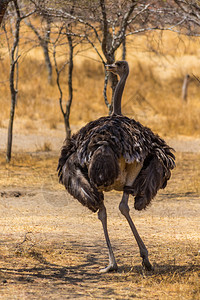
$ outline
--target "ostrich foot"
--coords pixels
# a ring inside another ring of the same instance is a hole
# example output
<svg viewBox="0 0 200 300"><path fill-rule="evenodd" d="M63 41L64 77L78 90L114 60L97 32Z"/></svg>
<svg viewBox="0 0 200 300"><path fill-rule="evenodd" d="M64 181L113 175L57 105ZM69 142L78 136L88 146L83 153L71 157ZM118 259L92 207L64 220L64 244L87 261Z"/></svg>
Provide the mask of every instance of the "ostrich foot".
<svg viewBox="0 0 200 300"><path fill-rule="evenodd" d="M100 270L100 273L105 273L109 272L116 271L118 268L117 264L109 264L107 267Z"/></svg>
<svg viewBox="0 0 200 300"><path fill-rule="evenodd" d="M149 258L143 258L143 260L142 264L145 269L145 270L149 271L153 271L153 268L151 264L148 259Z"/></svg>

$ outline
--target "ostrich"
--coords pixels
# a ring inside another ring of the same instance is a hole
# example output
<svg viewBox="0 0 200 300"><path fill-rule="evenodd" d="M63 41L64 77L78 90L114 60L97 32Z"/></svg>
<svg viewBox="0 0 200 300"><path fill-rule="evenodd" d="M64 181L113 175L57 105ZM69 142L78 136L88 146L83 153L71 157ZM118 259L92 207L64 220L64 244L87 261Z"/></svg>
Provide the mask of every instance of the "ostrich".
<svg viewBox="0 0 200 300"><path fill-rule="evenodd" d="M145 209L160 188L164 188L171 175L171 171L175 166L175 158L171 148L157 135L150 130L134 120L122 115L121 110L121 99L124 88L129 72L129 67L127 61L118 61L111 65L107 65L107 71L119 75L120 79L115 90L113 104L113 111L110 116L102 117L89 123L81 129L69 139L66 139L61 150L58 166L58 174L60 183L62 183L70 194L85 206L94 212L98 212L98 217L102 224L109 255L109 266L99 271L104 272L117 270L117 265L109 238L107 227L107 215L105 206L103 201L104 199L103 191L117 190L123 192L122 200L119 205L120 212L124 215L128 222L138 245L143 265L147 270L153 269L148 258L148 252L146 247L138 233L129 213L128 199L130 194L135 197L134 208L137 210Z"/></svg>

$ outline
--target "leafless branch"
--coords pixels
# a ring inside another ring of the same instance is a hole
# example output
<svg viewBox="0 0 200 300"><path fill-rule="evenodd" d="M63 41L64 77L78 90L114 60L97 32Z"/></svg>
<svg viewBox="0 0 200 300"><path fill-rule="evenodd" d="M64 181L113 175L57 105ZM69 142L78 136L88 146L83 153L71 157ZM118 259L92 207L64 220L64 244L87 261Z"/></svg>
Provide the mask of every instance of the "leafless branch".
<svg viewBox="0 0 200 300"><path fill-rule="evenodd" d="M115 51L118 49L122 42L126 33L126 29L127 29L129 19L131 15L134 10L134 9L137 5L137 1L133 1L133 2L129 9L125 14L122 21L120 29L116 37L113 41L113 47Z"/></svg>
<svg viewBox="0 0 200 300"><path fill-rule="evenodd" d="M84 36L87 41L89 42L96 52L101 60L104 66L105 66L105 62L102 56L96 46L90 39L88 36L89 35L86 35Z"/></svg>
<svg viewBox="0 0 200 300"><path fill-rule="evenodd" d="M80 18L75 15L73 15L62 10L63 9L57 10L49 8L47 9L41 9L42 13L50 17L56 18L60 18L70 20L68 19L81 23L79 24L84 24L85 26L90 27L93 31L98 41L101 43L101 40L97 31L95 27L90 23L86 21L81 18Z"/></svg>
<svg viewBox="0 0 200 300"><path fill-rule="evenodd" d="M128 25L132 23L136 18L149 8L150 4L148 4L144 6L144 8L139 11L137 12L139 13L137 13L129 20L127 22Z"/></svg>

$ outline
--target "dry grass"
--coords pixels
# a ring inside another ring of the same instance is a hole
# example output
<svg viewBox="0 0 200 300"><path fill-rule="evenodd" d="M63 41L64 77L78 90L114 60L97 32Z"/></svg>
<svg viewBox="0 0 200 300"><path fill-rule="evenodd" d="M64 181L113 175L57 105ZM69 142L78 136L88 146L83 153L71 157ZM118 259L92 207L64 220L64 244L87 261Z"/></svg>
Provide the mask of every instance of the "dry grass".
<svg viewBox="0 0 200 300"><path fill-rule="evenodd" d="M115 274L107 274L103 276L99 275L94 263L90 265L84 255L88 255L84 246L81 252L79 246L68 247L67 252L60 243L53 243L45 247L36 243L34 246L30 239L29 243L25 243L16 249L16 252L11 254L15 257L17 263L19 259L25 264L32 266L29 270L23 269L6 277L7 283L12 280L15 290L22 281L23 285L22 290L28 293L31 286L35 287L35 295L39 294L39 290L35 286L46 286L48 295L50 292L50 287L53 281L55 285L53 295L65 293L65 297L78 297L82 296L86 299L130 299L134 298L139 299L199 299L200 294L199 281L199 266L187 260L187 264L170 264L167 259L162 261L163 264L157 265L153 273L147 273L138 265L135 267L125 267ZM76 269L78 260L80 269L82 268L81 275ZM164 257L166 249L159 249ZM43 299L42 295L35 297ZM74 283L76 286L75 290L73 287ZM175 244L174 249L178 250ZM66 264L68 267L61 267ZM86 264L87 268L82 267ZM121 256L121 262L124 260Z"/></svg>
<svg viewBox="0 0 200 300"><path fill-rule="evenodd" d="M58 158L57 156L53 157L44 153L45 154L41 154L40 151L45 151L46 146L43 146L40 150L38 154L24 154L26 153L20 154L13 154L11 162L8 165L5 161L5 154L3 153L0 154L0 162L1 168L0 187L7 187L11 186L24 188L32 186L33 187L41 187L41 185L46 183L51 182L52 178L56 189L62 187L58 183L56 171L57 168ZM47 145L48 149L49 149L49 145Z"/></svg>
<svg viewBox="0 0 200 300"><path fill-rule="evenodd" d="M52 150L52 146L51 143L47 142L43 142L45 143L43 145L39 145L36 150L36 152L48 152Z"/></svg>
<svg viewBox="0 0 200 300"><path fill-rule="evenodd" d="M129 116L137 119L150 127L159 133L165 135L175 135L179 134L188 135L199 135L200 129L200 123L199 119L200 111L200 103L199 98L200 86L198 82L192 78L189 85L188 94L188 103L184 104L181 99L181 90L184 77L187 73L200 76L199 69L199 43L198 39L191 39L171 33L162 34L162 41L159 33L142 36L137 36L129 40L127 52L131 71L124 94L123 105L123 112ZM19 75L20 75L18 99L18 103L16 111L16 118L22 118L26 115L32 122L43 119L44 125L52 129L57 128L58 124L63 121L58 102L59 95L55 81L55 73L52 86L48 85L47 81L47 77L41 49L34 49L28 55L24 56L20 64ZM103 87L104 75L103 69L100 63L85 58L78 55L75 59L74 76L73 80L74 86L74 98L72 106L70 120L72 125L76 125L81 126L85 123L108 113L104 102L102 92ZM3 126L3 120L8 119L9 115L9 105L4 105L9 102L9 96L8 71L3 71L0 75L0 81L3 82L0 103L5 109L0 112L0 125ZM64 106L68 98L67 87L67 71L63 72L62 84L64 95ZM5 57L2 63L4 67L9 65L8 57ZM87 51L84 55L90 57L95 57L94 53ZM111 97L110 88L108 90L109 99ZM116 58L120 58L120 53L118 53ZM35 126L27 123L28 127Z"/></svg>
<svg viewBox="0 0 200 300"><path fill-rule="evenodd" d="M134 220L148 247L150 259L154 266L154 272L145 272L142 268L136 244L132 239L128 225L118 212L117 206L122 195L118 193L106 193L105 200L108 211L108 225L120 271L112 274L100 275L98 271L100 267L107 263L107 252L102 234L102 229L95 213L91 214L79 204L64 193L65 204L58 193L62 193L63 187L58 185L56 171L57 157L45 154L14 154L11 164L6 164L3 154L0 158L0 183L1 191L0 203L2 212L0 225L2 233L0 252L1 267L0 271L1 297L6 298L14 298L27 299L31 297L35 299L44 299L48 297L64 299L80 298L87 299L160 299L190 299L197 300L200 296L199 276L200 272L199 223L198 211L199 207L200 179L200 154L177 153L177 166L167 188L158 195L149 209L141 213L133 211L133 202L130 198L131 212L134 216Z"/></svg>

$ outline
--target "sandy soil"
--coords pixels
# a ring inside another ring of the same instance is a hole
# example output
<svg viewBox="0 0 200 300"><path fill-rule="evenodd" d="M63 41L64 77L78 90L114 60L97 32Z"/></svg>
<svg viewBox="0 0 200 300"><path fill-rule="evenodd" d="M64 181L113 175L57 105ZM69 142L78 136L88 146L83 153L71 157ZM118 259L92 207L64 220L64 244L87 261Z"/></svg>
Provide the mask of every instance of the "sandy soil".
<svg viewBox="0 0 200 300"><path fill-rule="evenodd" d="M148 249L150 260L154 266L154 272L147 272L143 270L136 243L126 222L117 208L121 198L121 193L111 192L105 194L105 202L108 213L108 228L119 268L117 272L106 274L100 274L99 269L107 265L108 261L107 250L104 239L101 224L97 218L97 215L90 212L67 194L63 189L53 190L41 182L41 187L30 185L24 188L13 185L0 187L0 299L144 299L200 299L200 224L199 220L200 204L200 196L196 193L182 191L176 187L182 185L187 172L184 174L178 169L165 190L160 192L152 204L146 211L138 212L133 209L133 200L130 200L131 213L136 226ZM14 138L14 145L15 151L36 151L38 143L51 142L53 150L57 150L63 140L62 133L57 130L57 133L24 135L17 133ZM200 139L169 139L170 144L179 152L192 152L195 165L195 154L200 152ZM6 130L0 129L0 150L4 150L6 134ZM189 162L184 160L185 168Z"/></svg>
<svg viewBox="0 0 200 300"><path fill-rule="evenodd" d="M85 299L129 299L133 297L139 299L180 299L177 294L168 288L163 290L162 285L158 285L152 294L151 285L152 277L165 276L183 277L196 271L200 271L200 225L199 220L200 202L198 197L171 196L166 194L160 194L149 209L141 213L133 211L133 200L130 205L135 223L149 250L151 262L156 270L152 273L147 273L143 271L136 243L131 234L127 224L117 209L120 198L120 194L110 193L106 195L106 203L109 219L108 223L110 236L112 241L119 267L119 271L112 274L99 275L99 269L107 264L107 251L103 237L101 225L95 214L89 212L69 196L65 194L65 202L63 196L63 192L51 192L47 190L17 190L10 189L1 193L0 202L1 211L0 224L1 239L0 252L0 298L5 299L72 299L76 298ZM199 299L192 294L184 299Z"/></svg>

